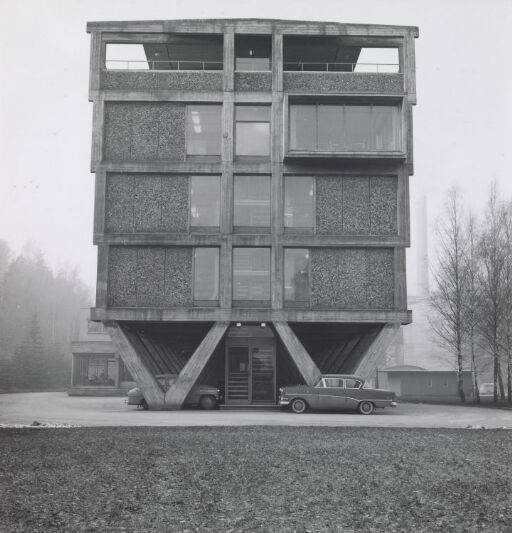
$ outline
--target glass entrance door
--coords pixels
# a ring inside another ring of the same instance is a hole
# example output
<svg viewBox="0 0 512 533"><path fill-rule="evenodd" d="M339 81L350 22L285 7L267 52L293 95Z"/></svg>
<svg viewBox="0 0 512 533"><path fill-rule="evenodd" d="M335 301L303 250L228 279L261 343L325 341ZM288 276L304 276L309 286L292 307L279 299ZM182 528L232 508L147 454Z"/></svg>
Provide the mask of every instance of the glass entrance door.
<svg viewBox="0 0 512 533"><path fill-rule="evenodd" d="M275 343L258 340L243 340L243 346L227 346L226 353L226 404L273 404L275 400ZM242 340L238 340L237 344L241 344Z"/></svg>

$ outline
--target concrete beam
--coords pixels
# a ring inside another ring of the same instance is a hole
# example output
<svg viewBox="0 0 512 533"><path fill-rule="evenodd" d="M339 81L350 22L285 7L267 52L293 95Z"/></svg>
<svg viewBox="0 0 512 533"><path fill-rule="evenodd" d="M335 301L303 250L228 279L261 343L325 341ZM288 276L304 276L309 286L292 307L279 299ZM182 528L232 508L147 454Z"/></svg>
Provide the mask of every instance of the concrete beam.
<svg viewBox="0 0 512 533"><path fill-rule="evenodd" d="M387 351L396 337L400 327L400 324L396 322L390 322L385 325L376 337L364 356L353 373L365 379L373 377L377 368L384 362Z"/></svg>
<svg viewBox="0 0 512 533"><path fill-rule="evenodd" d="M162 409L164 406L164 401L165 397L164 392L153 375L147 368L131 343L121 325L116 322L111 322L104 325L123 362L136 382L142 393L150 409Z"/></svg>
<svg viewBox="0 0 512 533"><path fill-rule="evenodd" d="M321 372L291 328L287 322L273 322L274 326L280 338L305 381L308 386L313 386L317 383L321 376Z"/></svg>
<svg viewBox="0 0 512 533"><path fill-rule="evenodd" d="M171 385L165 395L165 409L180 409L185 399L200 375L229 326L229 322L216 322L212 327L186 364L183 368L178 377Z"/></svg>

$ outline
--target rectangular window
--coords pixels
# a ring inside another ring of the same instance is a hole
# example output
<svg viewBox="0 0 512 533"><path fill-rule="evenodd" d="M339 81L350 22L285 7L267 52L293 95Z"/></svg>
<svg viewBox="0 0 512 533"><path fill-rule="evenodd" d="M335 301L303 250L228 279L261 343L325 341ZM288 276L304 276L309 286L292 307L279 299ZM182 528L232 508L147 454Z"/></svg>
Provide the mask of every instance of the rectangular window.
<svg viewBox="0 0 512 533"><path fill-rule="evenodd" d="M190 190L190 223L191 227L197 229L203 227L219 227L220 213L220 176L192 176Z"/></svg>
<svg viewBox="0 0 512 533"><path fill-rule="evenodd" d="M310 177L285 176L285 189L284 224L285 228L310 229L314 228L314 179Z"/></svg>
<svg viewBox="0 0 512 533"><path fill-rule="evenodd" d="M221 151L221 140L222 134L221 121L222 105L187 105L187 137L186 141L187 155L220 155Z"/></svg>
<svg viewBox="0 0 512 533"><path fill-rule="evenodd" d="M400 150L400 131L399 110L397 106L379 105L333 105L329 104L299 105L291 104L290 109L290 128L289 137L290 149L300 151L341 152L374 151L395 151Z"/></svg>
<svg viewBox="0 0 512 533"><path fill-rule="evenodd" d="M216 301L219 297L219 248L196 248L194 251L194 301Z"/></svg>
<svg viewBox="0 0 512 533"><path fill-rule="evenodd" d="M235 108L235 154L238 156L270 156L270 106L259 106L237 105Z"/></svg>
<svg viewBox="0 0 512 533"><path fill-rule="evenodd" d="M252 176L234 176L234 226L240 228L265 228L270 229L270 176L250 175Z"/></svg>
<svg viewBox="0 0 512 533"><path fill-rule="evenodd" d="M285 288L284 292L285 302L289 303L304 304L308 304L310 300L310 255L308 249L285 249L284 254L285 267L284 278Z"/></svg>
<svg viewBox="0 0 512 533"><path fill-rule="evenodd" d="M265 303L270 301L270 248L233 248L233 300L238 301L247 301Z"/></svg>

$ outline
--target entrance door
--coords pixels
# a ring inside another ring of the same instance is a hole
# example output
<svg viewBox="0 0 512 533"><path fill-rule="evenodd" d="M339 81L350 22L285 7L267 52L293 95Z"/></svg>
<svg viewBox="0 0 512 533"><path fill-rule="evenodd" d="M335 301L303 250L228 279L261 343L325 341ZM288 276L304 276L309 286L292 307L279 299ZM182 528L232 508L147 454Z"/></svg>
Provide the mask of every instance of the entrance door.
<svg viewBox="0 0 512 533"><path fill-rule="evenodd" d="M236 339L236 345L228 345L226 349L226 404L275 404L275 344L264 339Z"/></svg>

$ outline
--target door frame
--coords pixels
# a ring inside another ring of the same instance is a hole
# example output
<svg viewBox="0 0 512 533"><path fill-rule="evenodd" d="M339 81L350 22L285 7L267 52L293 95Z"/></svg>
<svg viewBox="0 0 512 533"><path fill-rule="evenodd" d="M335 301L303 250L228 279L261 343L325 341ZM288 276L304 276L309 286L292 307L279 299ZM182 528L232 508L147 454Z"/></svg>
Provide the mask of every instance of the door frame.
<svg viewBox="0 0 512 533"><path fill-rule="evenodd" d="M276 358L276 342L275 338L263 337L253 337L241 338L234 337L232 338L227 338L225 344L225 396L224 401L226 405L242 404L253 405L274 405L276 401L277 371ZM254 402L252 399L252 350L259 347L272 347L273 379L272 386L273 396L271 400L259 401ZM232 347L242 347L247 348L249 353L248 376L248 398L247 402L236 400L230 401L228 397L229 356L229 349Z"/></svg>

